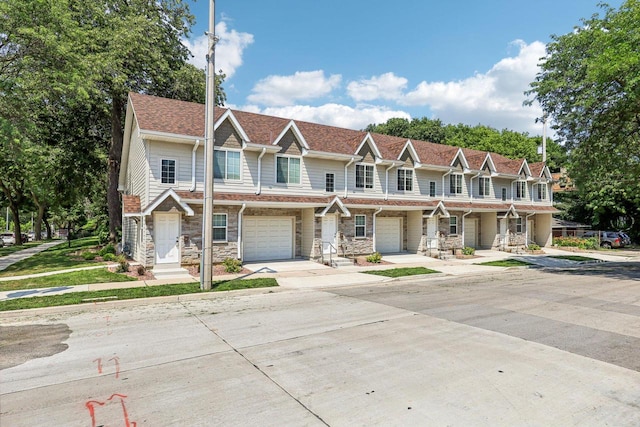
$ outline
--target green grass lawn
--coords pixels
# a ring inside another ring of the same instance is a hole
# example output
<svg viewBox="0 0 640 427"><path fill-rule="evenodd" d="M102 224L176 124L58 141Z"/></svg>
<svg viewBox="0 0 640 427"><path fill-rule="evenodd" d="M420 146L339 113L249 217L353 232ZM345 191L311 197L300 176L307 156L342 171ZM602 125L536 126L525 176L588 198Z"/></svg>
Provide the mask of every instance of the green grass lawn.
<svg viewBox="0 0 640 427"><path fill-rule="evenodd" d="M29 297L0 301L0 311L5 311L46 307L92 303L97 300L122 300L163 296L203 293L199 283L188 283L186 284L178 284L131 288L69 293L65 294L37 297ZM241 289L257 288L279 286L274 278L260 278L253 279L212 282L212 291L225 291Z"/></svg>
<svg viewBox="0 0 640 427"><path fill-rule="evenodd" d="M8 291L40 288L66 286L73 286L86 284L101 283L131 281L136 280L135 278L122 274L113 273L106 270L106 267L101 269L77 271L47 276L17 280L0 281L0 291Z"/></svg>
<svg viewBox="0 0 640 427"><path fill-rule="evenodd" d="M30 247L37 246L40 244L45 242L46 241L43 241L39 242L29 242L22 245L9 245L1 247L0 248L0 257L6 256L8 255Z"/></svg>
<svg viewBox="0 0 640 427"><path fill-rule="evenodd" d="M0 272L0 277L16 276L68 269L78 267L83 267L93 265L99 265L103 263L92 260L85 260L80 256L73 255L76 252L86 250L94 250L98 245L98 240L94 237L89 237L71 241L71 248L66 242L34 255L27 259L23 260L11 265L4 270Z"/></svg>
<svg viewBox="0 0 640 427"><path fill-rule="evenodd" d="M556 256L549 256L549 258L562 259L573 261L581 262L584 261L594 261L595 259L593 258L576 255L558 255Z"/></svg>
<svg viewBox="0 0 640 427"><path fill-rule="evenodd" d="M361 273L390 277L394 278L399 277L415 275L429 274L434 273L439 273L439 271L433 270L423 267L407 267L403 268L398 268L382 270L374 270L364 271Z"/></svg>
<svg viewBox="0 0 640 427"><path fill-rule="evenodd" d="M515 259L507 259L505 260L491 261L482 263L478 263L475 265L482 265L502 267L509 267L528 266L533 264L527 262Z"/></svg>

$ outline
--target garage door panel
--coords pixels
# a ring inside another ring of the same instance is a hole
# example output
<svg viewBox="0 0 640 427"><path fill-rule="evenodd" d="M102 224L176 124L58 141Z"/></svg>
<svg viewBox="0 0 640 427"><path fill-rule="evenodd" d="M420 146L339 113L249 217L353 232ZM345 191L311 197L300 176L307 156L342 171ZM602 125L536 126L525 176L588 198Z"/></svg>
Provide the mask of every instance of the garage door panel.
<svg viewBox="0 0 640 427"><path fill-rule="evenodd" d="M401 252L402 230L402 218L384 218L376 218L376 251L383 253Z"/></svg>
<svg viewBox="0 0 640 427"><path fill-rule="evenodd" d="M243 225L243 261L250 261L282 259L291 259L293 256L293 221L291 217L245 217Z"/></svg>

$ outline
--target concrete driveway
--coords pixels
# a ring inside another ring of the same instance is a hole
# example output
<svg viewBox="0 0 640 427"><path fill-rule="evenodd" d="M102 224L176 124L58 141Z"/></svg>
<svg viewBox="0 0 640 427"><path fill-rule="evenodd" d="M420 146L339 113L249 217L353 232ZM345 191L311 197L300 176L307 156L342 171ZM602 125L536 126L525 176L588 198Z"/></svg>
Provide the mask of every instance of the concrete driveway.
<svg viewBox="0 0 640 427"><path fill-rule="evenodd" d="M553 273L536 270L520 270L469 277L449 277L343 287L332 286L322 290L266 289L182 298L181 302L125 306L107 303L49 314L4 318L2 333L4 354L25 351L21 340L46 325L53 327L48 346L22 364L4 365L0 375L2 424L14 426L53 425L78 426L97 425L204 426L217 425L240 426L373 425L396 426L629 426L640 425L640 361L640 267L617 268L617 275L600 269ZM21 334L9 333L18 326Z"/></svg>

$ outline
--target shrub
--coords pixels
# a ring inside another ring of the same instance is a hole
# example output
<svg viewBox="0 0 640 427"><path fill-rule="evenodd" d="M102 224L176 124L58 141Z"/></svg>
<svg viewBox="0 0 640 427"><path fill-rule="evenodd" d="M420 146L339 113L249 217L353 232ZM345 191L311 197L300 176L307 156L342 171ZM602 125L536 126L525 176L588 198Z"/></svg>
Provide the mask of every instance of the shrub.
<svg viewBox="0 0 640 427"><path fill-rule="evenodd" d="M233 258L226 258L223 262L224 267L226 272L229 273L237 273L241 271L242 269L242 264L240 260Z"/></svg>
<svg viewBox="0 0 640 427"><path fill-rule="evenodd" d="M553 243L558 246L572 247L576 247L582 249L598 249L598 243L597 238L590 238L566 237L557 237L553 239Z"/></svg>
<svg viewBox="0 0 640 427"><path fill-rule="evenodd" d="M475 248L465 246L462 250L462 254L465 255L474 255L475 253Z"/></svg>
<svg viewBox="0 0 640 427"><path fill-rule="evenodd" d="M112 244L108 244L101 249L100 248L99 255L103 257L103 259L106 254L111 254L115 255L116 251L114 245Z"/></svg>
<svg viewBox="0 0 640 427"><path fill-rule="evenodd" d="M116 257L116 259L119 264L116 270L116 273L123 273L128 272L130 266L125 256L121 255Z"/></svg>
<svg viewBox="0 0 640 427"><path fill-rule="evenodd" d="M146 271L145 267L141 265L140 264L137 268L137 273L140 277L141 276L145 275Z"/></svg>
<svg viewBox="0 0 640 427"><path fill-rule="evenodd" d="M381 254L378 252L376 252L372 254L368 256L367 256L366 260L367 262L376 263L380 263L382 258Z"/></svg>
<svg viewBox="0 0 640 427"><path fill-rule="evenodd" d="M530 244L529 243L528 249L532 251L537 251L541 249L540 246L534 243Z"/></svg>
<svg viewBox="0 0 640 427"><path fill-rule="evenodd" d="M82 258L85 260L94 260L96 257L96 253L92 252L86 252L82 253Z"/></svg>
<svg viewBox="0 0 640 427"><path fill-rule="evenodd" d="M104 261L112 261L116 260L116 255L111 253L107 253L102 256L102 257Z"/></svg>

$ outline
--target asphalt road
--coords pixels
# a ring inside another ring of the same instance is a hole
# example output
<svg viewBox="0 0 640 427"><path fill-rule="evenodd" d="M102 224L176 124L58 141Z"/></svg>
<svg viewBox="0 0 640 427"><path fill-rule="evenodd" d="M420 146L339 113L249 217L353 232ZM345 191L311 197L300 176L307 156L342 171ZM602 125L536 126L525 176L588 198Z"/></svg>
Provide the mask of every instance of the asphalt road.
<svg viewBox="0 0 640 427"><path fill-rule="evenodd" d="M107 303L56 314L1 319L0 424L10 426L58 425L63 426L211 426L398 425L407 426L539 426L640 426L640 266L636 263L609 263L564 270L522 269L499 274L402 281L312 290L251 290L187 299L180 303L138 304L121 307Z"/></svg>

